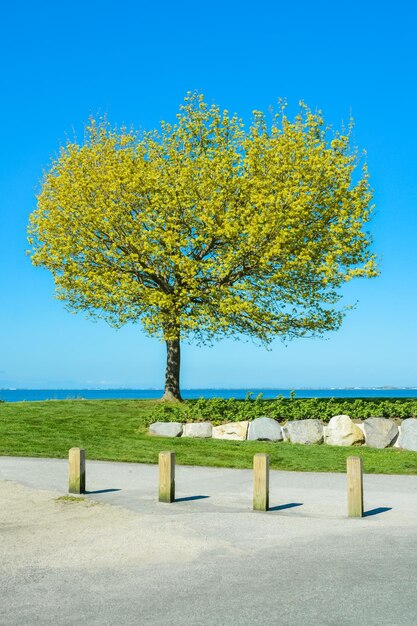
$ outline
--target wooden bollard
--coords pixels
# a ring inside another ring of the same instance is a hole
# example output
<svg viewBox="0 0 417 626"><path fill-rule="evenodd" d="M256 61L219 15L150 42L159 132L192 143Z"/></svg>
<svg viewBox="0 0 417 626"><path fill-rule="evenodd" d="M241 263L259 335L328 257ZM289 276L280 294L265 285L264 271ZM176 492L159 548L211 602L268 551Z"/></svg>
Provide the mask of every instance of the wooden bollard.
<svg viewBox="0 0 417 626"><path fill-rule="evenodd" d="M352 456L347 458L347 476L348 498L348 517L363 517L363 478L362 457L354 457Z"/></svg>
<svg viewBox="0 0 417 626"><path fill-rule="evenodd" d="M269 455L260 453L254 455L253 462L253 468L254 472L253 479L253 510L267 511L269 507Z"/></svg>
<svg viewBox="0 0 417 626"><path fill-rule="evenodd" d="M69 451L69 493L80 494L85 492L86 479L85 458L85 450L81 448L71 448Z"/></svg>
<svg viewBox="0 0 417 626"><path fill-rule="evenodd" d="M171 503L175 501L175 453L170 451L159 452L159 502Z"/></svg>

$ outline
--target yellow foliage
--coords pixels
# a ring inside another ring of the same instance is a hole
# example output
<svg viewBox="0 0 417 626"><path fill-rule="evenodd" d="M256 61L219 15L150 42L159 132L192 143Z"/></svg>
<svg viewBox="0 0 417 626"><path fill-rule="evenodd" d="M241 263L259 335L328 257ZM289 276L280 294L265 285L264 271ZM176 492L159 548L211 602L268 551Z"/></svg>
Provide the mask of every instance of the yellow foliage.
<svg viewBox="0 0 417 626"><path fill-rule="evenodd" d="M370 277L377 274L366 226L371 214L371 197L366 166L360 167L358 156L350 146L350 133L333 133L325 125L320 113L312 113L303 103L295 120L288 119L284 108L268 122L264 114L255 110L252 126L246 130L241 120L214 105L208 106L201 94L189 93L174 125L162 123L161 130L140 135L126 129L112 129L105 119L88 123L84 144L68 143L45 175L35 212L31 215L29 230L33 263L52 270L59 298L66 301L72 310L84 309L117 325L140 320L148 333L169 339L193 337L202 340L221 335L249 334L266 343L276 336L287 337L321 333L339 327L344 311L337 308L339 285L355 277Z"/></svg>

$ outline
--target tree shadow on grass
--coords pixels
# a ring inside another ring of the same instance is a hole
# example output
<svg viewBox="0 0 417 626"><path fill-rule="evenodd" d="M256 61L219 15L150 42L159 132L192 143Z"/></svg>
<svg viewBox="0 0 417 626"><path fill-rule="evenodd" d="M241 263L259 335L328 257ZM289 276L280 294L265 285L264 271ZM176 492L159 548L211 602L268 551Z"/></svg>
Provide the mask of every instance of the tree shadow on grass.
<svg viewBox="0 0 417 626"><path fill-rule="evenodd" d="M299 503L293 502L294 503L290 503L276 506L268 508L268 511L278 511L298 507L303 505L303 503Z"/></svg>
<svg viewBox="0 0 417 626"><path fill-rule="evenodd" d="M387 512L392 510L392 507L379 507L365 512L363 513L363 517L367 517L377 515L381 513Z"/></svg>

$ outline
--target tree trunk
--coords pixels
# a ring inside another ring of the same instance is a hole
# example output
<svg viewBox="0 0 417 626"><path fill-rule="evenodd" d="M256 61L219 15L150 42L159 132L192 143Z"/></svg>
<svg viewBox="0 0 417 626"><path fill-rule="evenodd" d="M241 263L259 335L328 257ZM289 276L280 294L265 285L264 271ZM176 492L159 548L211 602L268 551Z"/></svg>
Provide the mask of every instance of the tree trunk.
<svg viewBox="0 0 417 626"><path fill-rule="evenodd" d="M163 395L162 400L167 401L173 401L171 400L181 401L179 378L180 374L180 339L175 339L173 340L166 340L167 355L167 359L164 394Z"/></svg>

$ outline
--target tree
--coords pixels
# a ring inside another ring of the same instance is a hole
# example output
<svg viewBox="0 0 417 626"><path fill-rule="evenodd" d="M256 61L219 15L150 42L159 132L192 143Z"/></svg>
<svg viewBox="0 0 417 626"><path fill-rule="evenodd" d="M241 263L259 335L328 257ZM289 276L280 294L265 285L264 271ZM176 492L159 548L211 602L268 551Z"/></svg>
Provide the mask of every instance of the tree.
<svg viewBox="0 0 417 626"><path fill-rule="evenodd" d="M377 272L366 227L372 211L367 169L351 145L351 130L333 133L321 116L302 104L298 116L290 120L283 105L268 123L266 115L255 110L251 127L246 130L240 118L205 102L202 95L189 92L174 124L161 123L161 130L139 134L125 128L112 128L106 120L88 122L83 143L69 142L59 154L44 177L36 209L30 217L29 234L33 264L52 270L59 299L65 300L69 308L102 317L115 326L140 321L146 333L166 341L167 361L164 399L180 399L180 340L209 341L217 337L249 335L266 344L276 337L287 338L318 335L338 328L347 309L339 307L339 286L355 277L373 277Z"/></svg>

